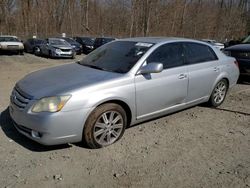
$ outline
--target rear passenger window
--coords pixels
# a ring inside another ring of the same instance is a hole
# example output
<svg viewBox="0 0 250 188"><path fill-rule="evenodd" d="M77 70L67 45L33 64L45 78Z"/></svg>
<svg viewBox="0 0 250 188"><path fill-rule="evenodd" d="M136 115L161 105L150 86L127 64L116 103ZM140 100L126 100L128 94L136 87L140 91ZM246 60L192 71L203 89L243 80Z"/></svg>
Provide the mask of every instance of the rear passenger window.
<svg viewBox="0 0 250 188"><path fill-rule="evenodd" d="M184 64L183 55L182 45L179 43L169 43L171 44L166 44L159 47L148 57L147 62L148 63L162 63L164 69L176 67L181 66Z"/></svg>
<svg viewBox="0 0 250 188"><path fill-rule="evenodd" d="M193 64L205 62L211 61L218 60L218 58L215 53L209 46L201 44L193 43L184 43L184 48L185 60L187 64Z"/></svg>

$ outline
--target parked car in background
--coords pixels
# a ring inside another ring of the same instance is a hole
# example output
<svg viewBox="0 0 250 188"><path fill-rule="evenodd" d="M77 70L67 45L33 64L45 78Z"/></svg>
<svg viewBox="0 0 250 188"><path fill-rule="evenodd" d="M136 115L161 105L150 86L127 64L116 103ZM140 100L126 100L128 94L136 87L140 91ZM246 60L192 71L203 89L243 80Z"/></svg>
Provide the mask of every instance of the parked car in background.
<svg viewBox="0 0 250 188"><path fill-rule="evenodd" d="M102 38L96 38L94 42L94 49L96 49L101 46L105 44L114 40L116 39L114 38L100 37Z"/></svg>
<svg viewBox="0 0 250 188"><path fill-rule="evenodd" d="M244 41L248 41L250 37L250 31L247 36L242 38L240 38L237 40L233 39L235 40L231 40L225 43L225 46L226 48L231 46L243 43Z"/></svg>
<svg viewBox="0 0 250 188"><path fill-rule="evenodd" d="M240 72L235 62L235 58L229 57L216 48L206 43L188 39L170 38L130 38L115 41L100 47L88 55L81 61L74 63L41 70L31 73L16 83L11 95L11 102L9 107L10 115L17 130L24 135L33 140L45 145L53 145L74 142L79 142L83 140L92 148L98 148L110 145L120 139L128 126L202 103L206 102L215 107L222 104L226 96L228 89L236 84Z"/></svg>
<svg viewBox="0 0 250 188"><path fill-rule="evenodd" d="M55 38L49 38L45 40L45 43L42 43L40 46L36 47L35 54L37 55L46 56L52 58L69 58L67 57L74 59L76 54L76 53L73 47L67 42L63 39Z"/></svg>
<svg viewBox="0 0 250 188"><path fill-rule="evenodd" d="M0 35L0 53L9 52L13 53L17 53L23 55L24 49L23 43L15 36L4 35Z"/></svg>
<svg viewBox="0 0 250 188"><path fill-rule="evenodd" d="M206 42L212 45L221 50L225 48L225 45L222 43L217 42L216 40L206 39L202 39L202 41Z"/></svg>
<svg viewBox="0 0 250 188"><path fill-rule="evenodd" d="M91 37L74 37L74 40L81 44L82 46L82 50L84 54L87 54L91 52L92 50L93 52L94 46L94 41L95 39Z"/></svg>
<svg viewBox="0 0 250 188"><path fill-rule="evenodd" d="M46 41L42 39L32 38L30 39L29 39L25 42L24 43L24 51L28 53L35 53L37 46L38 48L41 44L45 44L46 42Z"/></svg>
<svg viewBox="0 0 250 188"><path fill-rule="evenodd" d="M57 38L63 39L71 45L74 49L77 55L80 55L82 52L82 45L73 39L68 37L59 37Z"/></svg>
<svg viewBox="0 0 250 188"><path fill-rule="evenodd" d="M241 76L250 76L250 36L249 36L240 44L234 45L224 49L224 52L228 55L233 57L236 58L237 62L238 62Z"/></svg>

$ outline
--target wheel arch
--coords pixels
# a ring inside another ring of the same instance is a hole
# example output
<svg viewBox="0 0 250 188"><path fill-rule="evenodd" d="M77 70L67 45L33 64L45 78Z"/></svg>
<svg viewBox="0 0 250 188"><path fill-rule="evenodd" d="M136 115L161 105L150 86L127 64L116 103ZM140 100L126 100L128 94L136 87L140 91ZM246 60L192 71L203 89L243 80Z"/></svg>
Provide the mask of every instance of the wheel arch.
<svg viewBox="0 0 250 188"><path fill-rule="evenodd" d="M104 104L110 103L114 103L119 105L125 110L127 117L127 126L129 126L132 120L132 113L131 109L127 103L119 99L109 99L111 100L107 100L102 102L95 107L95 109L100 106Z"/></svg>

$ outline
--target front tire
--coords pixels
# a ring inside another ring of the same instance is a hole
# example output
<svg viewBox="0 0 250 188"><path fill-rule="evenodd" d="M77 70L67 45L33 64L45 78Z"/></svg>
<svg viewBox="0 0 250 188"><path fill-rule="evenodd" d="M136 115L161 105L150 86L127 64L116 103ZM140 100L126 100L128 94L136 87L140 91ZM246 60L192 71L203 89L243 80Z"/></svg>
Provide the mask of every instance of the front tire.
<svg viewBox="0 0 250 188"><path fill-rule="evenodd" d="M24 50L20 50L19 53L19 55L24 55Z"/></svg>
<svg viewBox="0 0 250 188"><path fill-rule="evenodd" d="M221 80L216 84L214 89L211 95L209 100L209 104L214 107L216 107L222 104L225 99L228 89L228 84L226 80L224 79Z"/></svg>
<svg viewBox="0 0 250 188"><path fill-rule="evenodd" d="M119 105L114 103L107 103L98 107L91 113L86 122L85 125L83 133L83 138L86 143L89 147L94 149L99 148L101 148L112 144L119 140L123 135L127 124L127 118L125 110Z"/></svg>
<svg viewBox="0 0 250 188"><path fill-rule="evenodd" d="M36 56L40 56L41 54L41 49L39 47L35 47L34 49L34 53Z"/></svg>
<svg viewBox="0 0 250 188"><path fill-rule="evenodd" d="M71 59L75 59L76 55L76 52L73 52Z"/></svg>

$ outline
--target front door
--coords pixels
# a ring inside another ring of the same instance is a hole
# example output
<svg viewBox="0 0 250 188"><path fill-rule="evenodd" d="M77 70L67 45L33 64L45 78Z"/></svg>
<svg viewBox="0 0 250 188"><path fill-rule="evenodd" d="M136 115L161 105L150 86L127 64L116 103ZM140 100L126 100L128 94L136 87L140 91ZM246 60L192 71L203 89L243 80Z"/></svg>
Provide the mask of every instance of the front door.
<svg viewBox="0 0 250 188"><path fill-rule="evenodd" d="M158 73L144 74L145 75L140 74L135 76L136 97L137 115L137 119L143 118L148 116L162 112L168 108L176 105L184 103L187 96L188 79L187 66L184 65L182 47L181 43L168 43L170 44L165 44L159 47L149 56L144 64L153 63L162 63L164 68L162 72Z"/></svg>

